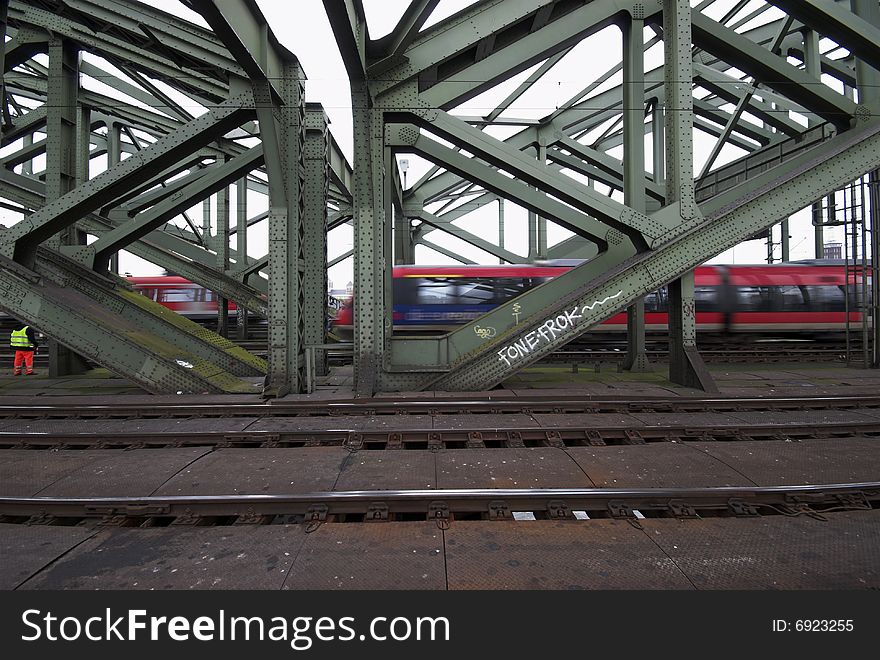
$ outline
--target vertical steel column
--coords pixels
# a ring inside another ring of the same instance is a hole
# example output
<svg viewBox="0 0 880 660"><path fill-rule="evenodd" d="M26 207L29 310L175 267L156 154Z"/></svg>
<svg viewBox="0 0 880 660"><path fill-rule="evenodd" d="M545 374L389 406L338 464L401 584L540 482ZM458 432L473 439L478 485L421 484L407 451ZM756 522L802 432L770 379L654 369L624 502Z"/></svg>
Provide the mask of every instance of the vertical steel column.
<svg viewBox="0 0 880 660"><path fill-rule="evenodd" d="M217 192L217 231L215 247L216 253L216 267L218 272L225 273L229 270L229 260L230 256L229 241L230 219L229 187L225 186ZM217 301L217 333L224 337L228 337L229 326L228 319L228 299L224 297L215 290L214 295Z"/></svg>
<svg viewBox="0 0 880 660"><path fill-rule="evenodd" d="M547 219L537 215L536 222L537 254L537 259L546 259L548 250L547 241ZM547 141L545 137L540 136L538 142L538 159L541 164L546 164L547 160L546 152L547 148Z"/></svg>
<svg viewBox="0 0 880 660"><path fill-rule="evenodd" d="M111 121L107 126L107 157L108 169L112 168L121 161L121 127L117 122ZM119 273L119 252L114 252L111 256L109 262L109 270L114 273Z"/></svg>
<svg viewBox="0 0 880 660"><path fill-rule="evenodd" d="M394 232L394 263L398 265L414 263L414 246L410 219L404 212L400 212L395 209L393 222Z"/></svg>
<svg viewBox="0 0 880 660"><path fill-rule="evenodd" d="M804 62L806 72L817 79L821 78L821 61L819 44L821 37L815 30L806 29L804 33ZM822 201L812 203L812 223L814 227L814 241L815 259L824 259L824 234ZM834 194L826 198L830 210L834 204ZM818 123L813 118L807 123L812 126Z"/></svg>
<svg viewBox="0 0 880 660"><path fill-rule="evenodd" d="M77 110L77 127L76 150L75 177L76 185L81 185L88 181L90 177L91 124L91 112L90 108L78 103ZM30 168L30 161L26 165ZM28 174L33 173L28 170Z"/></svg>
<svg viewBox="0 0 880 660"><path fill-rule="evenodd" d="M49 42L49 63L47 87L46 166L45 187L47 204L61 197L75 188L77 171L77 136L79 68L79 51L74 43L53 37ZM83 373L88 369L85 359L54 340L50 340L48 344L50 378ZM59 251L62 245L76 245L84 242L75 226L71 225L49 239L46 245Z"/></svg>
<svg viewBox="0 0 880 660"><path fill-rule="evenodd" d="M624 21L622 28L623 36L623 135L624 145L623 172L624 202L630 208L641 213L646 213L645 160L644 61L643 16L640 12L628 21ZM623 365L624 369L636 372L644 372L650 369L646 350L644 298L640 298L627 309L627 352Z"/></svg>
<svg viewBox="0 0 880 660"><path fill-rule="evenodd" d="M790 221L787 217L780 223L781 233L781 241L782 261L786 262L790 261L790 229L789 225Z"/></svg>
<svg viewBox="0 0 880 660"><path fill-rule="evenodd" d="M237 207L236 228L236 244L238 264L247 265L248 260L247 253L247 178L246 176L236 182L236 203ZM249 328L249 321L247 309L242 305L237 305L236 315L238 340L248 340ZM247 283L246 275L243 282Z"/></svg>
<svg viewBox="0 0 880 660"><path fill-rule="evenodd" d="M354 153L353 172L354 278L354 382L356 396L371 396L375 393L380 371L383 367L386 347L386 277L385 196L386 178L383 174L384 156L382 110L372 109L372 100L366 81L354 81L352 87Z"/></svg>
<svg viewBox="0 0 880 660"><path fill-rule="evenodd" d="M872 352L870 359L870 368L880 368L880 187L880 170L875 170L868 173L868 197L870 204L870 213L869 218L871 249L871 279L872 283L871 306L872 330ZM875 106L880 98L880 72L858 58L856 64L856 74L859 97L859 104L873 103ZM880 26L880 7L875 0L851 0L851 7L854 13L875 26ZM862 205L869 203L862 197Z"/></svg>
<svg viewBox="0 0 880 660"><path fill-rule="evenodd" d="M289 392L299 392L305 390L305 371L303 307L303 210L305 117L304 78L298 61L284 64L284 75L281 84L283 105L276 109L267 85L261 85L259 94L255 84L255 99L259 105L258 116L262 133L264 124L273 136L277 124L277 139L263 140L270 183L269 242L269 367L264 395L282 396ZM280 122L274 118L275 110L280 116Z"/></svg>
<svg viewBox="0 0 880 660"><path fill-rule="evenodd" d="M678 203L682 224L690 224L699 214L695 200L693 174L693 105L692 86L693 68L692 53L691 10L689 0L663 0L663 16L665 65L664 69L666 95L669 111L666 116L666 204ZM708 391L718 391L697 349L694 298L694 276L692 271L669 284L670 380L679 384Z"/></svg>
<svg viewBox="0 0 880 660"><path fill-rule="evenodd" d="M326 343L328 290L327 281L327 199L329 188L329 158L328 120L322 107L309 107L306 114L304 211L304 244L303 248L305 259L304 292L305 327L304 342L308 347ZM326 375L328 370L326 349L313 349L315 375Z"/></svg>
<svg viewBox="0 0 880 660"><path fill-rule="evenodd" d="M504 230L504 199L499 197L498 202L498 246L503 249L505 241ZM505 262L504 258L499 258L499 263L504 264Z"/></svg>
<svg viewBox="0 0 880 660"><path fill-rule="evenodd" d="M202 238L205 245L209 248L212 246L212 232L211 227L212 223L211 212L211 197L209 196L203 200L202 207L203 211L202 224Z"/></svg>

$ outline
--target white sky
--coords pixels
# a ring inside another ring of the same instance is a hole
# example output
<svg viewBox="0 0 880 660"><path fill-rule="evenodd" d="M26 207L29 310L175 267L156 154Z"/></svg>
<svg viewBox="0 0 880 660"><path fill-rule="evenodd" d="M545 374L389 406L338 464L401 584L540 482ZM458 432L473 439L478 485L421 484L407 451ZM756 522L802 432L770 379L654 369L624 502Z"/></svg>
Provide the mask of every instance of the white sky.
<svg viewBox="0 0 880 660"><path fill-rule="evenodd" d="M343 151L350 159L352 141L351 104L348 81L321 0L257 0L277 38L299 58L307 75L306 98L322 103L331 121L331 130ZM502 116L532 118L545 116L589 84L620 59L621 37L617 27L610 27L579 44L536 85ZM372 37L377 38L391 30L409 0L363 0ZM505 248L525 255L528 250L526 212L508 201L505 205ZM486 114L534 69L530 69L471 100L452 112L465 115ZM791 224L791 259L813 258L813 237L809 211L803 211L793 216ZM497 240L497 204L492 204L455 222L459 226L492 242ZM764 241L751 241L719 255L713 263L753 263L765 261L767 249ZM497 263L497 258L439 231L431 234L428 239L481 263ZM328 245L330 259L352 248L352 229L345 225L330 234ZM122 271L134 274L153 274L161 272L160 268L124 252L120 265ZM175 0L151 0L148 4L204 25L204 21ZM265 222L249 231L249 255L256 257L266 254ZM471 4L469 0L442 0L427 26ZM699 172L715 141L698 132L695 144L695 167ZM337 288L351 280L352 264L350 259L330 269L329 278ZM418 263L458 263L427 248L417 247L416 258ZM427 163L414 155L401 155L410 161L408 183L414 182L428 167ZM656 46L646 54L646 71L662 64L662 46ZM570 235L562 228L548 222L548 240L551 245ZM739 157L743 152L727 145L715 163L722 164ZM252 194L248 197L250 217L265 208L265 201ZM839 241L843 231L838 228L826 228L826 242ZM0 210L0 221L10 226L20 217ZM621 82L618 74L593 92L599 93ZM202 211L199 205L190 211L190 217L201 226ZM646 137L646 170L651 171L651 142ZM720 0L712 14L723 12L734 0ZM622 148L609 152L620 159ZM98 84L89 79L90 88L101 89ZM653 32L646 30L645 40L653 38ZM11 145L0 154L15 150L16 145ZM98 172L107 165L95 162ZM495 135L503 138L510 134L499 131ZM761 3L754 0L745 11ZM193 108L196 115L205 110ZM598 184L597 190L608 191Z"/></svg>

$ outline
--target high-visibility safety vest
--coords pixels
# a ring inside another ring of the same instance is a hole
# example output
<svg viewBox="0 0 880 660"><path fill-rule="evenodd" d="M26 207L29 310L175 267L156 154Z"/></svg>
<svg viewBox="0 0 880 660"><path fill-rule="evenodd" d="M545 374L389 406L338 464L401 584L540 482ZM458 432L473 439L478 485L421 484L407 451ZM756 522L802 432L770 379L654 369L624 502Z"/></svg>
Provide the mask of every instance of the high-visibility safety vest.
<svg viewBox="0 0 880 660"><path fill-rule="evenodd" d="M27 336L28 325L11 333L10 342L11 347L17 350L32 349L34 345Z"/></svg>

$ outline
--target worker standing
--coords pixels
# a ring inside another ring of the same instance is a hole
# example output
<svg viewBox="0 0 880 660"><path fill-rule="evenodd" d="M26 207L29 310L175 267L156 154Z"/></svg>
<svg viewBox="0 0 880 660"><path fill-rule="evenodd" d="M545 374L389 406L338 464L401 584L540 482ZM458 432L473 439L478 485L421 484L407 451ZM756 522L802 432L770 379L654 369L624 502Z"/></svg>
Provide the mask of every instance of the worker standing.
<svg viewBox="0 0 880 660"><path fill-rule="evenodd" d="M34 355L37 350L36 334L33 329L27 325L23 325L11 333L10 342L11 347L15 350L14 365L14 376L22 375L23 366L25 375L34 375L33 365Z"/></svg>

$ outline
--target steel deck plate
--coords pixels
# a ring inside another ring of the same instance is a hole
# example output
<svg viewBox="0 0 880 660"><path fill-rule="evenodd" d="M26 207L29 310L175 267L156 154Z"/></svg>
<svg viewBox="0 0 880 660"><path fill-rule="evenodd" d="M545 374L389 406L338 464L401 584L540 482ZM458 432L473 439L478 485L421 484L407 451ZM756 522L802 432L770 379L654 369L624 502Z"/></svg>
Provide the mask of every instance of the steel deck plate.
<svg viewBox="0 0 880 660"><path fill-rule="evenodd" d="M430 415L383 415L369 416L339 415L332 416L277 418L261 418L254 423L246 430L251 431L281 432L286 431L319 431L343 429L348 430L379 430L388 428L389 432L402 429L432 429L432 419Z"/></svg>
<svg viewBox="0 0 880 660"><path fill-rule="evenodd" d="M656 443L642 446L575 447L567 449L568 453L598 487L616 488L637 487L704 487L753 485L748 479L720 461L686 445L674 443Z"/></svg>
<svg viewBox="0 0 880 660"><path fill-rule="evenodd" d="M876 418L850 410L799 410L795 411L731 412L730 416L750 424L784 424L807 425L813 424L818 425L859 423L874 422Z"/></svg>
<svg viewBox="0 0 880 660"><path fill-rule="evenodd" d="M255 417L216 418L206 417L193 419L137 419L123 420L101 419L39 420L16 420L4 422L0 428L2 432L25 433L69 434L79 433L104 434L110 442L113 435L131 433L152 433L161 434L179 432L183 433L200 432L240 432L259 418Z"/></svg>
<svg viewBox="0 0 880 660"><path fill-rule="evenodd" d="M302 448L225 449L213 451L182 471L156 492L160 495L281 494L332 490L343 462L351 453L340 447L308 447Z"/></svg>
<svg viewBox="0 0 880 660"><path fill-rule="evenodd" d="M447 573L449 589L691 589L691 585L665 553L645 534L624 521L593 520L584 521L548 522L544 521L498 522L457 521L445 532Z"/></svg>
<svg viewBox="0 0 880 660"><path fill-rule="evenodd" d="M603 413L589 414L545 414L537 413L532 416L541 426L550 428L557 427L614 428L620 427L635 428L645 426L642 421L629 414ZM565 408L564 403L559 406Z"/></svg>
<svg viewBox="0 0 880 660"><path fill-rule="evenodd" d="M632 417L642 422L646 427L669 426L718 426L739 425L741 421L730 415L707 412L693 412L667 413L647 412L645 413L631 413Z"/></svg>
<svg viewBox="0 0 880 660"><path fill-rule="evenodd" d="M433 416L433 427L438 430L462 430L506 428L521 428L538 427L539 423L530 415L517 413L501 414L447 414Z"/></svg>
<svg viewBox="0 0 880 660"><path fill-rule="evenodd" d="M694 443L690 446L722 461L761 486L804 484L848 483L880 480L880 438L847 438L843 439L820 439L795 442L764 441L725 443Z"/></svg>
<svg viewBox="0 0 880 660"><path fill-rule="evenodd" d="M448 450L437 454L437 487L442 488L503 488L594 487L592 483L574 461L561 450L552 448L520 448L516 449L466 449Z"/></svg>
<svg viewBox="0 0 880 660"><path fill-rule="evenodd" d="M81 497L149 496L163 484L187 466L212 450L200 447L127 450L119 450L106 458L89 464L40 491L39 496Z"/></svg>
<svg viewBox="0 0 880 660"><path fill-rule="evenodd" d="M376 523L346 523L326 524L307 536L284 588L289 589L393 589L398 590L421 589L446 589L446 581L443 548L443 533L434 522L410 522Z"/></svg>
<svg viewBox="0 0 880 660"><path fill-rule="evenodd" d="M0 466L0 496L32 496L59 480L86 467L92 463L109 460L118 450L94 450L49 452L28 450L3 450Z"/></svg>
<svg viewBox="0 0 880 660"><path fill-rule="evenodd" d="M298 525L256 526L207 527L120 528L108 529L78 547L41 573L25 586L31 589L280 589L305 537L304 528Z"/></svg>
<svg viewBox="0 0 880 660"><path fill-rule="evenodd" d="M409 450L407 451L360 451L349 455L343 464L334 490L382 490L435 488L437 479L436 475L435 454L429 451Z"/></svg>
<svg viewBox="0 0 880 660"><path fill-rule="evenodd" d="M62 555L95 534L94 530L77 527L67 527L38 525L0 524L0 590L9 590L16 589L31 577Z"/></svg>
<svg viewBox="0 0 880 660"><path fill-rule="evenodd" d="M647 533L672 559L698 589L880 589L880 511L828 513L826 522L806 517L717 518L681 521L650 519L641 521Z"/></svg>

